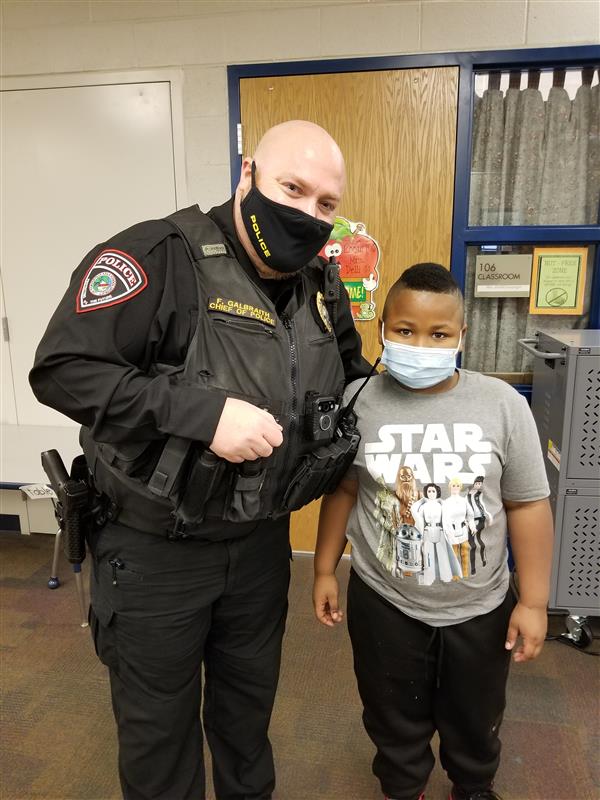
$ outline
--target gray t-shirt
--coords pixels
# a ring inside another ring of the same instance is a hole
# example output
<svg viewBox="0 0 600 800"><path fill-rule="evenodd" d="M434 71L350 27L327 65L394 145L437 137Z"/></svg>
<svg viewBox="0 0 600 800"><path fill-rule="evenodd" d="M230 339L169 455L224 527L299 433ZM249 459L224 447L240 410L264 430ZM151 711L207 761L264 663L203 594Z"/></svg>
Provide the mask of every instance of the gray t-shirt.
<svg viewBox="0 0 600 800"><path fill-rule="evenodd" d="M548 497L549 491L543 459L535 424L526 400L504 381L461 369L457 385L446 393L424 394L404 390L387 372L372 377L359 396L355 405L361 437L359 450L347 477L359 479L358 498L349 521L347 535L352 545L352 565L362 580L404 613L435 627L459 623L491 611L501 603L509 587L506 546L507 524L502 499L524 503ZM363 383L362 378L346 387L346 403Z"/></svg>

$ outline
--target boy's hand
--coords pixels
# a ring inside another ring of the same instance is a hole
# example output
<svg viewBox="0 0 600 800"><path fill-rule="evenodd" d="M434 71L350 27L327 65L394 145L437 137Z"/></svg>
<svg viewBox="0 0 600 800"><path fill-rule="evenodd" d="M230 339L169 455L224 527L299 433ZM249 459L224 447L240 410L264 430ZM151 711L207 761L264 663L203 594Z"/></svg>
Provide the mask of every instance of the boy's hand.
<svg viewBox="0 0 600 800"><path fill-rule="evenodd" d="M510 618L505 648L512 651L520 634L523 643L514 651L513 657L515 662L522 662L534 659L538 656L542 649L547 630L547 615L546 608L528 607L518 602Z"/></svg>
<svg viewBox="0 0 600 800"><path fill-rule="evenodd" d="M332 628L337 623L341 622L343 618L343 612L338 608L339 585L335 574L329 575L319 575L315 576L313 588L313 602L316 618L323 624Z"/></svg>

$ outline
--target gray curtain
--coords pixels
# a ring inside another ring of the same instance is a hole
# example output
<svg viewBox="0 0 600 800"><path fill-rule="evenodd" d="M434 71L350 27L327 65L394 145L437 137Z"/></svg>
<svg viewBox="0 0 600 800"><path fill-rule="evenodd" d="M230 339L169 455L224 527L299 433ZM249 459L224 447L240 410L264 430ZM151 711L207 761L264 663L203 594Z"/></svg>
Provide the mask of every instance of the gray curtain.
<svg viewBox="0 0 600 800"><path fill-rule="evenodd" d="M598 86L581 85L573 102L564 88L552 87L546 102L537 88L508 89L505 96L499 89L487 89L474 108L473 145L470 208L470 225L513 225L580 224L597 222L600 190L600 98ZM532 335L536 329L555 330L581 325L581 317L528 316L529 298L474 298L475 248L471 248L467 264L466 301L468 332L463 363L467 368L487 372L519 372L532 370L531 358L518 347L516 339ZM587 295L592 282L587 280Z"/></svg>

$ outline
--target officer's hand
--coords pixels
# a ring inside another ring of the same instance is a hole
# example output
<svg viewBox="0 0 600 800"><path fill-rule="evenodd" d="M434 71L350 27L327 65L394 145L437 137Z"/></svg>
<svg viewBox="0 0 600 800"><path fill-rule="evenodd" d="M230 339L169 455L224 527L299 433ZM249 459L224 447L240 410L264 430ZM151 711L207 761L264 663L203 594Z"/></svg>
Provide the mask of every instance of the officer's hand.
<svg viewBox="0 0 600 800"><path fill-rule="evenodd" d="M280 446L283 440L282 428L270 413L242 400L231 398L227 398L210 448L215 454L231 462L238 463L247 460L254 460L272 455L273 448Z"/></svg>

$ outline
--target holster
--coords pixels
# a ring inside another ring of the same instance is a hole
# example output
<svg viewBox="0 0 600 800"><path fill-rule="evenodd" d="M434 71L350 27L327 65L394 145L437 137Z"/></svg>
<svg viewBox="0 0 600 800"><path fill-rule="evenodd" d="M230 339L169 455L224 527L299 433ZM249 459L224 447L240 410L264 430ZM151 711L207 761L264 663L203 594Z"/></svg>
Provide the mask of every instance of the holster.
<svg viewBox="0 0 600 800"><path fill-rule="evenodd" d="M108 498L98 495L95 491L84 455L77 456L73 461L70 475L68 475L61 458L56 450L42 452L42 463L57 497L55 504L55 515L63 536L63 548L66 557L71 564L81 564L86 557L86 541L93 530L103 526L106 522L108 514Z"/></svg>

